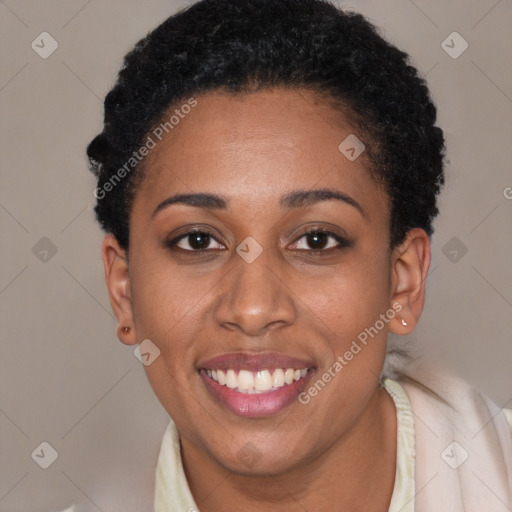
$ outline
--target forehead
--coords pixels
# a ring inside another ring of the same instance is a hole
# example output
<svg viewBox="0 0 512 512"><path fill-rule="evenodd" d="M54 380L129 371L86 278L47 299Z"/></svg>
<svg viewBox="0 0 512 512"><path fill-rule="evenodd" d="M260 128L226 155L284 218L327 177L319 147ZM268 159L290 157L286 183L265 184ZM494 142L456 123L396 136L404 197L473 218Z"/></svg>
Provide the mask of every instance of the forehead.
<svg viewBox="0 0 512 512"><path fill-rule="evenodd" d="M150 133L156 145L144 162L144 179L136 200L158 202L172 193L212 192L220 194L246 203L272 200L289 190L334 187L345 193L358 198L358 202L384 206L388 200L370 176L365 153L351 162L338 147L348 137L356 136L364 141L364 135L355 131L341 111L309 90L272 89L248 94L234 94L216 91L194 97L197 103L187 114L180 111L180 104L174 105L163 118L165 123L177 110L182 112L178 122L160 136L161 140Z"/></svg>

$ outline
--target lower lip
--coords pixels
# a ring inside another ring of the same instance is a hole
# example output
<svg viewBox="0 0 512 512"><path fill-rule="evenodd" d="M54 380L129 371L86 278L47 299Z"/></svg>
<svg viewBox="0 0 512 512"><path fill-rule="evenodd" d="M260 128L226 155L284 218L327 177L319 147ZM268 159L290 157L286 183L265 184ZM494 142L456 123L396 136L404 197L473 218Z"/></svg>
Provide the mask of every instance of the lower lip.
<svg viewBox="0 0 512 512"><path fill-rule="evenodd" d="M294 402L306 386L307 381L311 378L312 370L310 369L305 377L293 382L293 383L269 392L257 394L245 394L219 384L207 375L204 370L199 372L200 375L208 389L218 401L224 405L231 412L239 416L251 418L265 417L273 415L281 411Z"/></svg>

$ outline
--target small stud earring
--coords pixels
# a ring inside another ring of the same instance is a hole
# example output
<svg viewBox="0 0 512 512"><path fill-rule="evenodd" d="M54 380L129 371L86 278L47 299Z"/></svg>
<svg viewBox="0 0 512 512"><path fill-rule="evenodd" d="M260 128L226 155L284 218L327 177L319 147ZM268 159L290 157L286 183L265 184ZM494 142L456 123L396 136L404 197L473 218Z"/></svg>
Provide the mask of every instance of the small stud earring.
<svg viewBox="0 0 512 512"><path fill-rule="evenodd" d="M121 330L122 330L123 333L128 334L126 333L130 332L131 328L128 326L123 326Z"/></svg>
<svg viewBox="0 0 512 512"><path fill-rule="evenodd" d="M406 321L402 318L401 317L401 321L402 325L406 326L408 325Z"/></svg>

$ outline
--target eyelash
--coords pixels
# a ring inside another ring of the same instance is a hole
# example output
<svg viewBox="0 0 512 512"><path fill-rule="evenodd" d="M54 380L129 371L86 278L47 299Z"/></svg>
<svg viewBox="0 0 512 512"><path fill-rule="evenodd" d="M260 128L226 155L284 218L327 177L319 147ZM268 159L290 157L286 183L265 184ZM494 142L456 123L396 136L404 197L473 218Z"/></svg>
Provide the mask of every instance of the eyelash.
<svg viewBox="0 0 512 512"><path fill-rule="evenodd" d="M297 249L300 251L304 251L322 256L327 254L334 250L340 250L349 247L353 244L337 234L330 231L318 228L314 228L305 232L293 243L297 243L298 241L311 234L322 234L332 238L339 244L335 247L332 247L328 249ZM180 250L183 252L190 253L197 257L208 253L212 251L212 249L195 249L189 250L180 248L176 249L175 247L181 240L185 239L191 235L198 234L207 235L220 244L213 234L206 229L200 228L202 229L193 229L165 243L166 247L174 251Z"/></svg>

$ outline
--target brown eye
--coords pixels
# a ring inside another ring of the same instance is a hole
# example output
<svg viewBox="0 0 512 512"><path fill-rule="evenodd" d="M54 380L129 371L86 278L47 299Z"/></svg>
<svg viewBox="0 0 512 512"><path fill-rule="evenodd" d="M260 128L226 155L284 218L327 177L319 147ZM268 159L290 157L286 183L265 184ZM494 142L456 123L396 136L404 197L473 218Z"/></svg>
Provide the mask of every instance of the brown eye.
<svg viewBox="0 0 512 512"><path fill-rule="evenodd" d="M352 245L347 240L332 232L319 229L314 229L303 234L294 244L294 249L296 249L313 252L317 251L320 252L330 252L330 250L340 249Z"/></svg>
<svg viewBox="0 0 512 512"><path fill-rule="evenodd" d="M210 242L211 238L209 234L197 232L197 233L190 234L185 238L180 241L180 243L185 240L187 240L189 244L192 249L203 249L207 248Z"/></svg>
<svg viewBox="0 0 512 512"><path fill-rule="evenodd" d="M309 245L313 249L324 249L328 242L329 237L326 233L317 231L319 232L311 232L306 235L306 239Z"/></svg>
<svg viewBox="0 0 512 512"><path fill-rule="evenodd" d="M183 234L176 238L167 242L166 246L174 250L178 248L183 251L190 252L200 252L212 249L224 249L223 245L216 241L213 235L205 231L199 230L195 230L187 233ZM217 244L217 247L211 247L212 243Z"/></svg>

